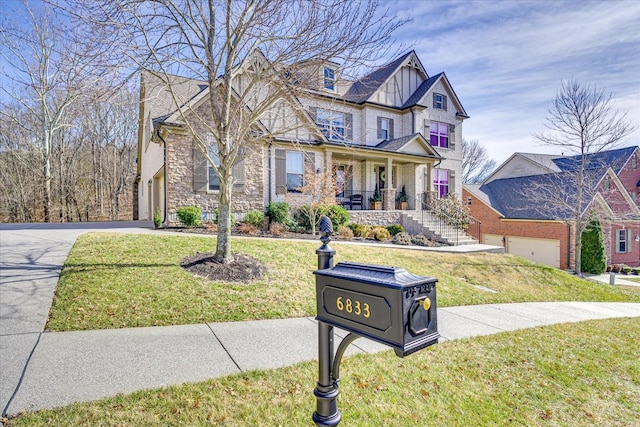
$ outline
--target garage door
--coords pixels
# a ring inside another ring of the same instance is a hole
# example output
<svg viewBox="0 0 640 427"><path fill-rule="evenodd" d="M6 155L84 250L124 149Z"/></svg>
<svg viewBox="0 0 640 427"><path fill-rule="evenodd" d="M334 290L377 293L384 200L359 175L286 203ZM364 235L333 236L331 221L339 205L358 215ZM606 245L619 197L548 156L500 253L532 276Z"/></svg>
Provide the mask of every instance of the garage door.
<svg viewBox="0 0 640 427"><path fill-rule="evenodd" d="M535 262L546 264L558 268L560 267L560 241L552 239L543 239L520 237L510 236L507 240L507 253L523 257Z"/></svg>
<svg viewBox="0 0 640 427"><path fill-rule="evenodd" d="M503 235L485 234L483 236L483 243L489 245L504 247L503 239Z"/></svg>

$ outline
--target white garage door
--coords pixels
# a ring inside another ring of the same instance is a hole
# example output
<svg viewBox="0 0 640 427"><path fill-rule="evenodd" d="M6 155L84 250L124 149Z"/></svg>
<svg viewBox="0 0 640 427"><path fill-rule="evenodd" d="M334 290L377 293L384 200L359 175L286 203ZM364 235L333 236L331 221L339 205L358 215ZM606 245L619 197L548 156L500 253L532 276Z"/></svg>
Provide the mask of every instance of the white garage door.
<svg viewBox="0 0 640 427"><path fill-rule="evenodd" d="M549 239L542 239L522 237L509 236L507 240L507 253L523 257L535 262L546 264L558 268L560 267L560 244L559 240Z"/></svg>
<svg viewBox="0 0 640 427"><path fill-rule="evenodd" d="M484 234L483 239L483 243L488 245L499 246L504 246L503 239L503 235Z"/></svg>

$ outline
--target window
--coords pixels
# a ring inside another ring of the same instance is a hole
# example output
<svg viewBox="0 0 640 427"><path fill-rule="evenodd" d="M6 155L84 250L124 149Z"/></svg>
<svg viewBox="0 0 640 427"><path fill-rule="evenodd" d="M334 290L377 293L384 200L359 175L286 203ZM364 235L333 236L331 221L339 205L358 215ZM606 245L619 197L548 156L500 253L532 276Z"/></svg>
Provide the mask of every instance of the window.
<svg viewBox="0 0 640 427"><path fill-rule="evenodd" d="M329 140L340 141L344 141L346 137L345 114L343 113L320 109L317 109L317 123L323 133Z"/></svg>
<svg viewBox="0 0 640 427"><path fill-rule="evenodd" d="M604 190L605 192L609 192L610 190L610 178L608 177L606 177L604 181Z"/></svg>
<svg viewBox="0 0 640 427"><path fill-rule="evenodd" d="M208 190L220 190L220 183L219 178L215 171L213 167L209 163L208 170ZM214 164L218 167L220 166L220 161L218 155L218 149L216 145L212 145L214 146L210 146L209 153L208 153Z"/></svg>
<svg viewBox="0 0 640 427"><path fill-rule="evenodd" d="M435 190L439 198L444 198L448 195L449 191L449 171L442 169L433 169L434 177L433 181Z"/></svg>
<svg viewBox="0 0 640 427"><path fill-rule="evenodd" d="M323 76L324 74L324 88L330 90L334 90L335 88L335 70L332 69L327 67L324 67Z"/></svg>
<svg viewBox="0 0 640 427"><path fill-rule="evenodd" d="M433 107L434 109L447 110L447 98L444 94L434 93L433 96Z"/></svg>
<svg viewBox="0 0 640 427"><path fill-rule="evenodd" d="M637 169L638 164L637 159L638 158L634 155L632 158L632 167L633 169Z"/></svg>
<svg viewBox="0 0 640 427"><path fill-rule="evenodd" d="M631 242L631 237L632 231L627 229L620 229L616 231L616 253L623 253L632 251Z"/></svg>
<svg viewBox="0 0 640 427"><path fill-rule="evenodd" d="M430 128L430 141L431 145L437 147L448 148L449 144L449 125L447 124L436 122L431 122Z"/></svg>
<svg viewBox="0 0 640 427"><path fill-rule="evenodd" d="M304 164L304 158L303 153L297 152L286 152L286 187L288 192L301 192L300 188L303 186Z"/></svg>
<svg viewBox="0 0 640 427"><path fill-rule="evenodd" d="M378 139L389 140L393 139L393 120L389 118L379 117L378 116L377 121L378 128L377 135Z"/></svg>

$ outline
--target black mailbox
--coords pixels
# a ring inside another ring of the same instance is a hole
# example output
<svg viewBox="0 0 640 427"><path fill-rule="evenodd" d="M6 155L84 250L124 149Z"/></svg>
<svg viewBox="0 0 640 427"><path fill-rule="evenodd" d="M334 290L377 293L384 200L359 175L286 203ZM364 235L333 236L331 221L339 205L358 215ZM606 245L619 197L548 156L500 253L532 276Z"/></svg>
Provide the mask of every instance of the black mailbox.
<svg viewBox="0 0 640 427"><path fill-rule="evenodd" d="M401 268L346 262L342 262L333 267L315 271L317 299L317 320L393 347L398 356L405 356L437 342L440 336L437 330L436 285L437 279L412 274Z"/></svg>

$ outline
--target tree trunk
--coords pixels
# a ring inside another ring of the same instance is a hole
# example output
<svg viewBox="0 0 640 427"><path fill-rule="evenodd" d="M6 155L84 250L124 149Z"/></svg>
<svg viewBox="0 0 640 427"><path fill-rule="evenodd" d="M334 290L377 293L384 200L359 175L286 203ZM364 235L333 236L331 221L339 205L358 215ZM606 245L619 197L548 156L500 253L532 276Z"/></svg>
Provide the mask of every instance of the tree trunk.
<svg viewBox="0 0 640 427"><path fill-rule="evenodd" d="M230 204L232 189L231 178L229 173L221 168L221 174L219 194L218 217L218 231L216 252L213 258L217 261L225 264L233 262L233 256L231 252L231 245L230 241L231 233L231 219ZM224 175L229 175L225 177Z"/></svg>

